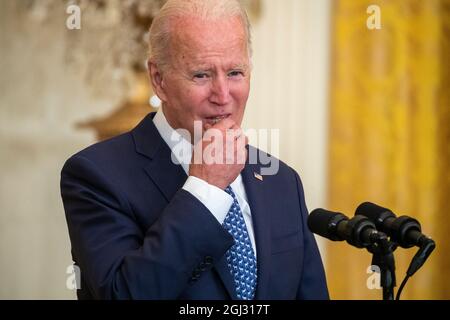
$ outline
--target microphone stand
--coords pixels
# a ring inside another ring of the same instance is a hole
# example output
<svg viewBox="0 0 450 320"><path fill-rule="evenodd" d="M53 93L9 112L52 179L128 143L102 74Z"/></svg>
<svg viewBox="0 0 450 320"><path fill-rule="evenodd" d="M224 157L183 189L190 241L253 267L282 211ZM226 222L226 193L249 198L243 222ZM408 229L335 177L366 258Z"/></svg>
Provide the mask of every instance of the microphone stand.
<svg viewBox="0 0 450 320"><path fill-rule="evenodd" d="M366 249L373 254L372 265L376 265L380 268L381 282L381 286L383 289L383 300L394 300L394 287L396 286L395 265L395 259L393 253L397 247L396 243L389 241L388 237L384 233L378 232L374 232L372 237L375 237L373 243Z"/></svg>

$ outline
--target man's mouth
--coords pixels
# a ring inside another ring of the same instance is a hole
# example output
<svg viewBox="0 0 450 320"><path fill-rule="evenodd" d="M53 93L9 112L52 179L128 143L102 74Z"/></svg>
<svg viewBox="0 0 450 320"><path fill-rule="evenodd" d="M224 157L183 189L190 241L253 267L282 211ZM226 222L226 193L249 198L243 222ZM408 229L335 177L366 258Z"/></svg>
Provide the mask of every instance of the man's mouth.
<svg viewBox="0 0 450 320"><path fill-rule="evenodd" d="M227 115L222 115L218 116L208 117L206 118L207 122L207 123L214 125L223 120L229 117L232 114L225 114Z"/></svg>

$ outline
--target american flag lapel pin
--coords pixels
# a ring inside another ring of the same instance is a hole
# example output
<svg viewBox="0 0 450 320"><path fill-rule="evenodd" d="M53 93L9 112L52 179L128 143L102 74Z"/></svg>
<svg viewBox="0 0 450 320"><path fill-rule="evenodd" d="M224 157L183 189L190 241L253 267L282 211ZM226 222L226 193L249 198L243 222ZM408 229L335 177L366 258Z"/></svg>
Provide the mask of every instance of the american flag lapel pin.
<svg viewBox="0 0 450 320"><path fill-rule="evenodd" d="M259 180L262 181L263 181L263 176L255 172L254 173L254 177Z"/></svg>

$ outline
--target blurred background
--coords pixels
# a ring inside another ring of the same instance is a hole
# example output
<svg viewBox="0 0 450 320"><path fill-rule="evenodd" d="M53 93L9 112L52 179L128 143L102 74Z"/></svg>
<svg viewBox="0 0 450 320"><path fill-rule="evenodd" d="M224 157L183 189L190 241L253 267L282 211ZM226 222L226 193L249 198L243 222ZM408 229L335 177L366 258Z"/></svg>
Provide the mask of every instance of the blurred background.
<svg viewBox="0 0 450 320"><path fill-rule="evenodd" d="M402 295L403 299L450 299L450 230L448 197L450 193L450 0L244 0L252 20L254 46L252 88L244 124L244 128L279 129L281 138L278 155L301 174L309 209L322 207L352 216L357 205L364 201L371 201L390 208L399 215L406 214L414 217L422 223L423 232L433 237L438 246L425 265L408 283ZM70 277L70 244L59 189L60 170L68 157L88 145L130 129L152 109L148 103L151 93L145 73L147 29L164 0L0 0L0 168L0 299L75 299L75 292L67 287ZM328 242L318 238L325 264L331 297L335 299L381 299L381 290L367 288L371 254L342 243ZM398 286L416 249L396 250ZM67 23L74 12L66 9L74 4L80 6L81 28L69 29Z"/></svg>

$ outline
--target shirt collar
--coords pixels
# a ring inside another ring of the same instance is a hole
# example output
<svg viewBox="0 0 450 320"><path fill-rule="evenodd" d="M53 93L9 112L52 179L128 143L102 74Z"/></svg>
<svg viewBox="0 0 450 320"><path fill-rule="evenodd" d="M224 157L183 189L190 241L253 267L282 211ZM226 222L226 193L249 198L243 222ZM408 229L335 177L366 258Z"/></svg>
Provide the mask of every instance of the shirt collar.
<svg viewBox="0 0 450 320"><path fill-rule="evenodd" d="M163 139L172 151L172 161L177 164L181 164L183 168L187 175L189 175L189 166L191 161L192 155L192 144L182 135L176 130L171 127L167 120L165 116L162 107L157 112L153 120L155 126Z"/></svg>

